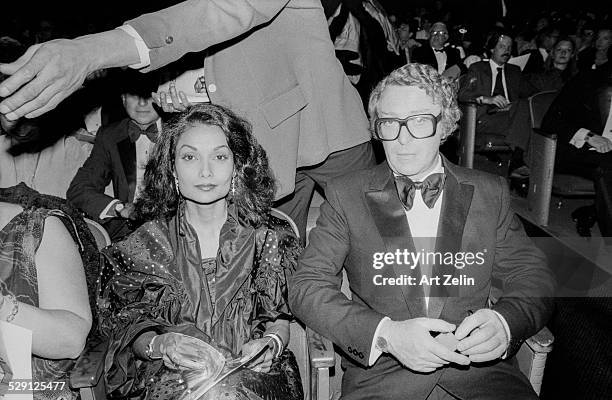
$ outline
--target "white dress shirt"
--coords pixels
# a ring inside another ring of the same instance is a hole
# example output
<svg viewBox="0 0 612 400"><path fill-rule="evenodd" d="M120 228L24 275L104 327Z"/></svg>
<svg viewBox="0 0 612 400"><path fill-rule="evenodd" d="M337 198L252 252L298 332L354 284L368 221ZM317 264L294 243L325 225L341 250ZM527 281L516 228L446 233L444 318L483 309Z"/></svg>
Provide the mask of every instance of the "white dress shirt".
<svg viewBox="0 0 612 400"><path fill-rule="evenodd" d="M497 68L503 68L502 71L502 81L504 93L504 97L508 100L509 100L505 76L505 66L499 65L492 60L490 58L489 62L491 69L492 73L492 77L491 94L489 95L492 95L495 88L495 86L498 70L497 72Z"/></svg>
<svg viewBox="0 0 612 400"><path fill-rule="evenodd" d="M432 46L432 50L434 53L435 57L437 61L437 69L439 74L442 74L445 70L445 68L447 60L447 55L445 51L436 51Z"/></svg>

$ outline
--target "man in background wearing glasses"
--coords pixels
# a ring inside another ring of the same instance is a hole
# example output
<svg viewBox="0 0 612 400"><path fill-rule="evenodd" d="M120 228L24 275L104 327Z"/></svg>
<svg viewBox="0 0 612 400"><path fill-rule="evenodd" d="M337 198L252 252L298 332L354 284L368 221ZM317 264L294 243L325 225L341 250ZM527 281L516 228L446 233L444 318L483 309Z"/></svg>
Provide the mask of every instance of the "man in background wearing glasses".
<svg viewBox="0 0 612 400"><path fill-rule="evenodd" d="M343 176L331 182L317 225L310 233L309 243L289 281L289 300L294 314L319 333L331 339L344 353L343 399L538 399L528 381L509 361L523 341L543 327L550 315L554 283L543 255L526 235L521 224L510 208L510 197L506 182L502 177L456 166L440 155L439 146L456 127L460 113L451 83L429 65L408 64L388 75L371 93L369 107L373 136L382 142L387 161L375 167ZM499 301L490 309L487 304L493 278L498 280L503 288ZM342 267L346 269L350 289L348 298L341 291Z"/></svg>
<svg viewBox="0 0 612 400"><path fill-rule="evenodd" d="M445 73L453 77L458 77L460 73L468 71L462 63L459 50L452 46L448 45L449 33L446 25L442 22L435 22L431 28L428 43L421 43L421 46L414 49L412 56L412 62L415 62L432 66L441 74Z"/></svg>

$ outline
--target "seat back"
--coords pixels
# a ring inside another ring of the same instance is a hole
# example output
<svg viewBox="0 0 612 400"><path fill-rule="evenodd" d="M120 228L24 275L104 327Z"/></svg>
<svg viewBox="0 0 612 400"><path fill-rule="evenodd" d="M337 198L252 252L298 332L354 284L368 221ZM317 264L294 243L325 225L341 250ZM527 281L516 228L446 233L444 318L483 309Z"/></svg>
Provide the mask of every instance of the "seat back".
<svg viewBox="0 0 612 400"><path fill-rule="evenodd" d="M529 97L529 106L531 126L533 128L540 128L543 119L550 106L556 97L558 93L557 91L544 91L535 94Z"/></svg>
<svg viewBox="0 0 612 400"><path fill-rule="evenodd" d="M105 229L98 223L94 221L87 218L84 219L96 242L98 249L99 250L111 244L111 240L109 235Z"/></svg>
<svg viewBox="0 0 612 400"><path fill-rule="evenodd" d="M298 364L300 374L302 381L305 399L310 399L310 367L308 347L305 326L298 321L292 321L290 324L290 339L287 347L292 351ZM292 219L287 214L280 210L272 208L270 213L275 217L287 222L298 239L300 238L298 227Z"/></svg>
<svg viewBox="0 0 612 400"><path fill-rule="evenodd" d="M528 208L531 213L534 220L538 225L547 226L549 217L550 203L552 190L554 169L556 150L556 135L545 133L539 130L542 121L547 111L557 95L557 91L543 91L535 94L528 99L529 108L530 122L533 131L530 137L528 153L528 162L531 173L527 198Z"/></svg>
<svg viewBox="0 0 612 400"><path fill-rule="evenodd" d="M460 128L460 138L459 161L459 165L469 168L473 168L476 136L476 120L477 104L469 102L471 103L464 103L460 104L461 113Z"/></svg>

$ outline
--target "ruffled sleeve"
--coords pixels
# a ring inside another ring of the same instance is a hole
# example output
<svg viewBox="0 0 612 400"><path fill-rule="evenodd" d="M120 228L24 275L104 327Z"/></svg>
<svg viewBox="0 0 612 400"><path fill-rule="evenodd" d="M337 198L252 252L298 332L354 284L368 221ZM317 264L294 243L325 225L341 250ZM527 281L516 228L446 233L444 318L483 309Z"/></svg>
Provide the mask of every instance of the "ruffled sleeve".
<svg viewBox="0 0 612 400"><path fill-rule="evenodd" d="M252 321L253 327L261 323L270 322L280 319L290 320L292 318L287 299L287 285L286 272L295 270L297 263L297 258L302 249L297 238L287 223L276 218L272 217L268 229L259 236L258 244L261 248L259 260L259 264L255 270L255 275L253 283L253 289L255 293L255 303L253 308Z"/></svg>

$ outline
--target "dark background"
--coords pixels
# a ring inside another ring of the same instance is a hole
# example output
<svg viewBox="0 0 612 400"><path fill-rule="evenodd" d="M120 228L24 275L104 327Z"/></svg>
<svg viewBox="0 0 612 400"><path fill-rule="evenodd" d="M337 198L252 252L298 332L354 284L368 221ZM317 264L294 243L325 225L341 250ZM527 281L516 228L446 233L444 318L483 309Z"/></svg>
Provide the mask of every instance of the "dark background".
<svg viewBox="0 0 612 400"><path fill-rule="evenodd" d="M3 0L0 9L0 36L12 35L15 30L20 31L24 29L36 30L40 20L47 20L53 23L54 29L64 37L72 37L84 33L110 29L126 20L142 13L158 10L180 2L180 0L107 0L89 1L65 0L45 1ZM596 14L607 11L610 2L597 0L505 0L514 15L530 18L540 13L555 9L564 13L576 15L590 10ZM435 0L379 0L383 5L389 14L408 15L419 7L431 8ZM443 2L452 13L454 20L473 17L474 8L469 6L475 0L447 0Z"/></svg>

